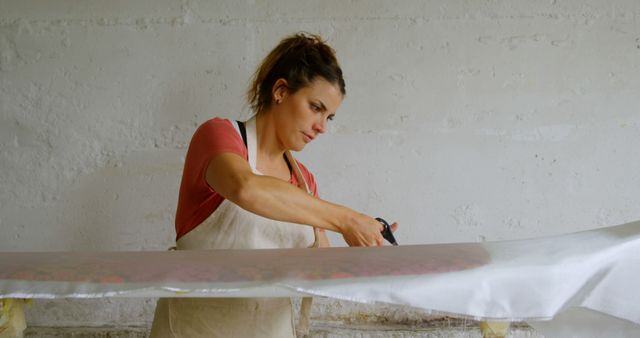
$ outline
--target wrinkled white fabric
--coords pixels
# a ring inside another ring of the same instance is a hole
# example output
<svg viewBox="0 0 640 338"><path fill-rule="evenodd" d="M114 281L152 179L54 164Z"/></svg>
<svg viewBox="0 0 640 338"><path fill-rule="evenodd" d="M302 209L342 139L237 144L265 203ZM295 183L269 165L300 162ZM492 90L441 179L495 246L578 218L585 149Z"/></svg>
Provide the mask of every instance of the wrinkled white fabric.
<svg viewBox="0 0 640 338"><path fill-rule="evenodd" d="M529 321L548 320L574 307L584 307L640 325L640 294L635 290L640 277L640 221L628 224L559 236L515 241L366 248L333 248L314 250L299 249L86 253L0 253L0 298L121 297L179 296L190 297L274 297L313 295L363 302L383 302L420 308L431 312L446 313L486 320ZM56 271L72 271L71 275L53 276Z"/></svg>

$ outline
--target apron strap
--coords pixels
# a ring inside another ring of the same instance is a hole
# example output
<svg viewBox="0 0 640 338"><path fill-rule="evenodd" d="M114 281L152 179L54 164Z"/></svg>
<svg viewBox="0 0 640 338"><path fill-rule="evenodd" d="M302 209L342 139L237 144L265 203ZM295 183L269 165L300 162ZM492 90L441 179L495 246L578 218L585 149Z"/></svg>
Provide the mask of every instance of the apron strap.
<svg viewBox="0 0 640 338"><path fill-rule="evenodd" d="M291 167L292 170L298 182L298 186L303 190L309 194L311 195L312 194L308 186L306 181L303 176L297 162L290 152L291 151L286 151L285 153L285 157Z"/></svg>
<svg viewBox="0 0 640 338"><path fill-rule="evenodd" d="M313 297L304 297L301 302L299 319L298 324L296 327L296 333L298 337L305 337L309 335L311 306L313 301ZM290 151L286 151L285 156L291 167L298 182L298 186L309 194L312 194L304 178L296 161L291 154ZM311 246L311 248L317 248L319 245L319 229L313 226L314 232L314 242Z"/></svg>
<svg viewBox="0 0 640 338"><path fill-rule="evenodd" d="M246 144L248 152L248 162L253 171L257 170L257 128L256 117L254 117L245 122L244 124L246 131Z"/></svg>
<svg viewBox="0 0 640 338"><path fill-rule="evenodd" d="M238 121L238 128L247 147L249 163L253 170L256 168L256 153L257 149L256 134L256 121L255 117L243 123ZM313 297L303 297L301 303L299 320L296 329L297 336L302 337L308 336L310 323L310 314ZM308 194L312 194L307 183L302 174L297 162L290 152L291 151L285 151L285 158L294 174L298 183L298 187ZM319 245L319 229L313 226L314 232L314 242L309 248L317 248Z"/></svg>
<svg viewBox="0 0 640 338"><path fill-rule="evenodd" d="M248 152L248 160L252 170L256 170L257 154L256 156L257 149L256 132L257 134L256 120L255 116L246 122L236 121L238 129L247 148ZM306 181L303 176L297 162L290 151L285 151L285 158L288 164L296 178L298 183L298 187L310 195L311 192ZM314 227L314 243L309 247L316 248L319 246L319 229Z"/></svg>

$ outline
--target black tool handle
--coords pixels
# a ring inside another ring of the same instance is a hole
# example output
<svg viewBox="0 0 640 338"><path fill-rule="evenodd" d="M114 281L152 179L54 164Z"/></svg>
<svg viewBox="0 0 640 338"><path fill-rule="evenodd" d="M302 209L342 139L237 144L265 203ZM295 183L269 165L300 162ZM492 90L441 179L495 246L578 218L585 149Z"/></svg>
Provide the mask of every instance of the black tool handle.
<svg viewBox="0 0 640 338"><path fill-rule="evenodd" d="M390 226L384 219L378 217L378 218L375 219L382 224L384 228L381 232L382 236L393 245L396 246L399 244L396 241Z"/></svg>

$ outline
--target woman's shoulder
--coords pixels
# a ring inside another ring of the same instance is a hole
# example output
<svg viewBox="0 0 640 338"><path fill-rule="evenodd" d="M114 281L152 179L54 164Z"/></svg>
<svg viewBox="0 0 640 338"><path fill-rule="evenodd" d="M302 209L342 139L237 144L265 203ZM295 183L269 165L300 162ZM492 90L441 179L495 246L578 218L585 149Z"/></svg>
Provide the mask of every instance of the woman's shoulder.
<svg viewBox="0 0 640 338"><path fill-rule="evenodd" d="M218 129L229 129L233 130L234 128L232 120L225 118L218 117L214 117L202 123L198 128L198 130L205 129L205 130Z"/></svg>
<svg viewBox="0 0 640 338"><path fill-rule="evenodd" d="M239 132L235 125L235 121L225 118L218 117L214 117L204 122L199 126L195 132L194 137L202 137L206 138L217 137L221 137L225 138L230 137L240 137Z"/></svg>
<svg viewBox="0 0 640 338"><path fill-rule="evenodd" d="M234 121L225 118L215 117L206 121L199 126L195 132L191 141L191 148L210 155L225 152L232 152L244 156L246 152L245 145Z"/></svg>

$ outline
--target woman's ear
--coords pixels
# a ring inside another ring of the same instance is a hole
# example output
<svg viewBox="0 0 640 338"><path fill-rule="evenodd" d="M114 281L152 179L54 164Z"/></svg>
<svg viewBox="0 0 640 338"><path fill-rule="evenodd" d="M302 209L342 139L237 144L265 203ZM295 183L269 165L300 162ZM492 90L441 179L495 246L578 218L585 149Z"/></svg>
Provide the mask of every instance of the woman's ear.
<svg viewBox="0 0 640 338"><path fill-rule="evenodd" d="M288 92L288 87L287 82L285 79L281 78L277 80L276 81L272 88L272 95L273 101L277 104L279 104L286 96Z"/></svg>

